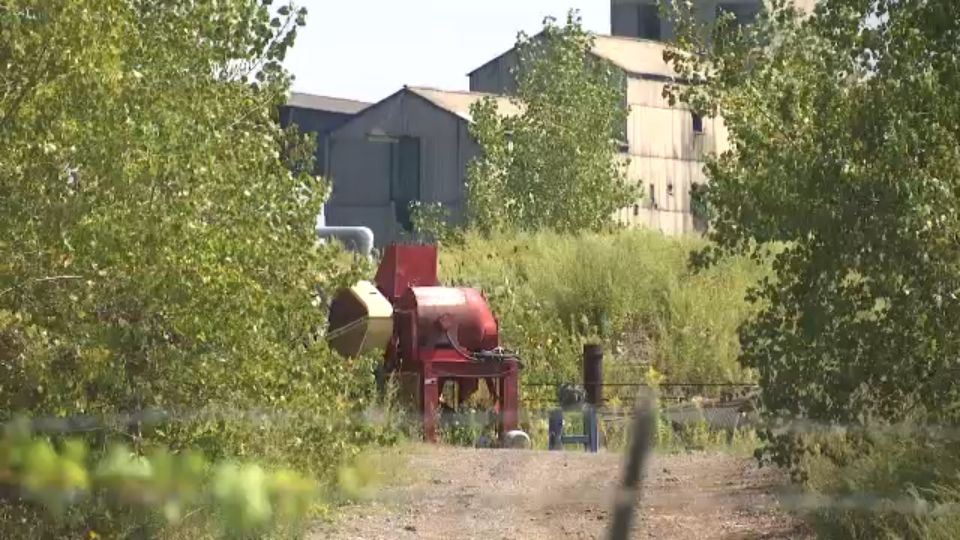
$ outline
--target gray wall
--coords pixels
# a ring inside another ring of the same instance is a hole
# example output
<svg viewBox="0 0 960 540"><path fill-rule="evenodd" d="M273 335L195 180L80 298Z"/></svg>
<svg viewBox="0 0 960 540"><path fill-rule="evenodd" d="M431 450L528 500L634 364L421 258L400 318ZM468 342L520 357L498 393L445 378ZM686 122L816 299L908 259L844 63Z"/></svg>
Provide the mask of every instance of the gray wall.
<svg viewBox="0 0 960 540"><path fill-rule="evenodd" d="M280 108L279 118L281 127L285 128L291 125L297 125L301 132L307 132L316 134L317 148L315 154L315 165L318 173L322 172L325 161L325 140L328 132L352 118L354 114L317 110L285 105Z"/></svg>
<svg viewBox="0 0 960 540"><path fill-rule="evenodd" d="M469 75L470 91L511 95L515 94L517 87L515 78L510 71L517 65L517 54L512 50L482 66Z"/></svg>
<svg viewBox="0 0 960 540"><path fill-rule="evenodd" d="M391 199L390 184L390 144L370 141L369 135L375 133L394 137L407 136L420 138L420 189L422 202L439 202L449 211L454 221L462 220L464 193L464 179L467 163L479 150L469 135L466 120L441 109L411 92L404 90L365 110L352 120L330 133L328 145L327 174L333 181L333 194L325 209L327 225L363 225L373 229L377 245L381 246L401 236L402 228L396 219L395 204Z"/></svg>

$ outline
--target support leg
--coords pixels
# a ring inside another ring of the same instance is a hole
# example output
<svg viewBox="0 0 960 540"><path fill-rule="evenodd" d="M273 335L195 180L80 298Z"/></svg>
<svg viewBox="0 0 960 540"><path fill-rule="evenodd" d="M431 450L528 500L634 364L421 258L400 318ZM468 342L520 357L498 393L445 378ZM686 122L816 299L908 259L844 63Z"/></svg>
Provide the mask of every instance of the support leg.
<svg viewBox="0 0 960 540"><path fill-rule="evenodd" d="M519 413L519 370L516 362L510 362L510 368L507 374L502 378L501 393L501 416L503 424L503 433L518 429Z"/></svg>
<svg viewBox="0 0 960 540"><path fill-rule="evenodd" d="M437 377L429 369L425 369L421 372L422 392L422 405L424 441L432 443L437 443L437 410L439 399L439 386Z"/></svg>
<svg viewBox="0 0 960 540"><path fill-rule="evenodd" d="M492 378L485 378L484 381L486 385L488 392L493 400L494 404L494 411L499 413L501 406L501 400L499 386L496 379Z"/></svg>

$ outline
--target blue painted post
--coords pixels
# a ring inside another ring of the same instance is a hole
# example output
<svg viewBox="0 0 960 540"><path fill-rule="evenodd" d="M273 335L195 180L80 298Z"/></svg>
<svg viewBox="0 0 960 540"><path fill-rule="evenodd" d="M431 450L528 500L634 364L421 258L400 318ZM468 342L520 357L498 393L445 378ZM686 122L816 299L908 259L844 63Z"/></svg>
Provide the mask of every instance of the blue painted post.
<svg viewBox="0 0 960 540"><path fill-rule="evenodd" d="M552 450L563 450L563 434L564 420L562 410L558 409L550 412L548 425L549 449Z"/></svg>
<svg viewBox="0 0 960 540"><path fill-rule="evenodd" d="M584 425L586 438L585 449L590 452L595 453L599 452L599 425L597 412L596 408L591 405L587 405L584 410Z"/></svg>

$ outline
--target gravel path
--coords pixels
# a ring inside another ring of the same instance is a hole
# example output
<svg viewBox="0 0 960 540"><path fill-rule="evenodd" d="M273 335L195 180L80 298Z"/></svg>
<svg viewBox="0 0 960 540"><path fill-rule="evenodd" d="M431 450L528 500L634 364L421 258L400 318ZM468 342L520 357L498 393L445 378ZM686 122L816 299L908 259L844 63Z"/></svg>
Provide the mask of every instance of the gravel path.
<svg viewBox="0 0 960 540"><path fill-rule="evenodd" d="M311 539L361 540L448 539L518 540L567 538L580 539L603 539L608 522L612 493L621 472L621 456L609 453L480 450L420 445L404 451L403 475L416 480L382 490L374 500L346 509L344 517L332 525L318 526ZM657 455L650 464L635 539L767 539L808 538L793 519L778 509L775 493L783 480L772 471L758 469L751 460L720 454Z"/></svg>

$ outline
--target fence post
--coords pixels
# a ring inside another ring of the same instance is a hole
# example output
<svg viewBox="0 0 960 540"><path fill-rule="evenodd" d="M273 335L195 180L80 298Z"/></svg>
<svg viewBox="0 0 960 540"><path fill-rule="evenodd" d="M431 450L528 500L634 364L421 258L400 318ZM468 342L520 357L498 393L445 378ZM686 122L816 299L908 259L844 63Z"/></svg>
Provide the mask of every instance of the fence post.
<svg viewBox="0 0 960 540"><path fill-rule="evenodd" d="M655 402L649 395L639 399L635 410L627 458L619 491L615 499L615 503L607 539L612 540L627 540L631 537L630 533L635 520L634 511L638 505L643 486L646 463L652 451L655 428Z"/></svg>
<svg viewBox="0 0 960 540"><path fill-rule="evenodd" d="M548 444L550 450L562 450L564 445L563 440L564 419L562 410L557 409L550 412L548 426Z"/></svg>
<svg viewBox="0 0 960 540"><path fill-rule="evenodd" d="M587 404L584 409L584 424L586 440L585 449L590 452L595 453L599 451L600 434L599 433L599 419L596 406Z"/></svg>
<svg viewBox="0 0 960 540"><path fill-rule="evenodd" d="M583 348L583 380L586 396L586 402L584 410L584 426L587 443L584 447L591 452L599 452L599 423L598 410L603 400L602 386L603 382L602 372L603 352L602 346L598 344L586 344Z"/></svg>
<svg viewBox="0 0 960 540"><path fill-rule="evenodd" d="M598 407L602 404L603 398L602 391L603 379L602 374L603 352L602 346L598 344L586 344L583 348L583 379L586 396L586 403L594 407Z"/></svg>

